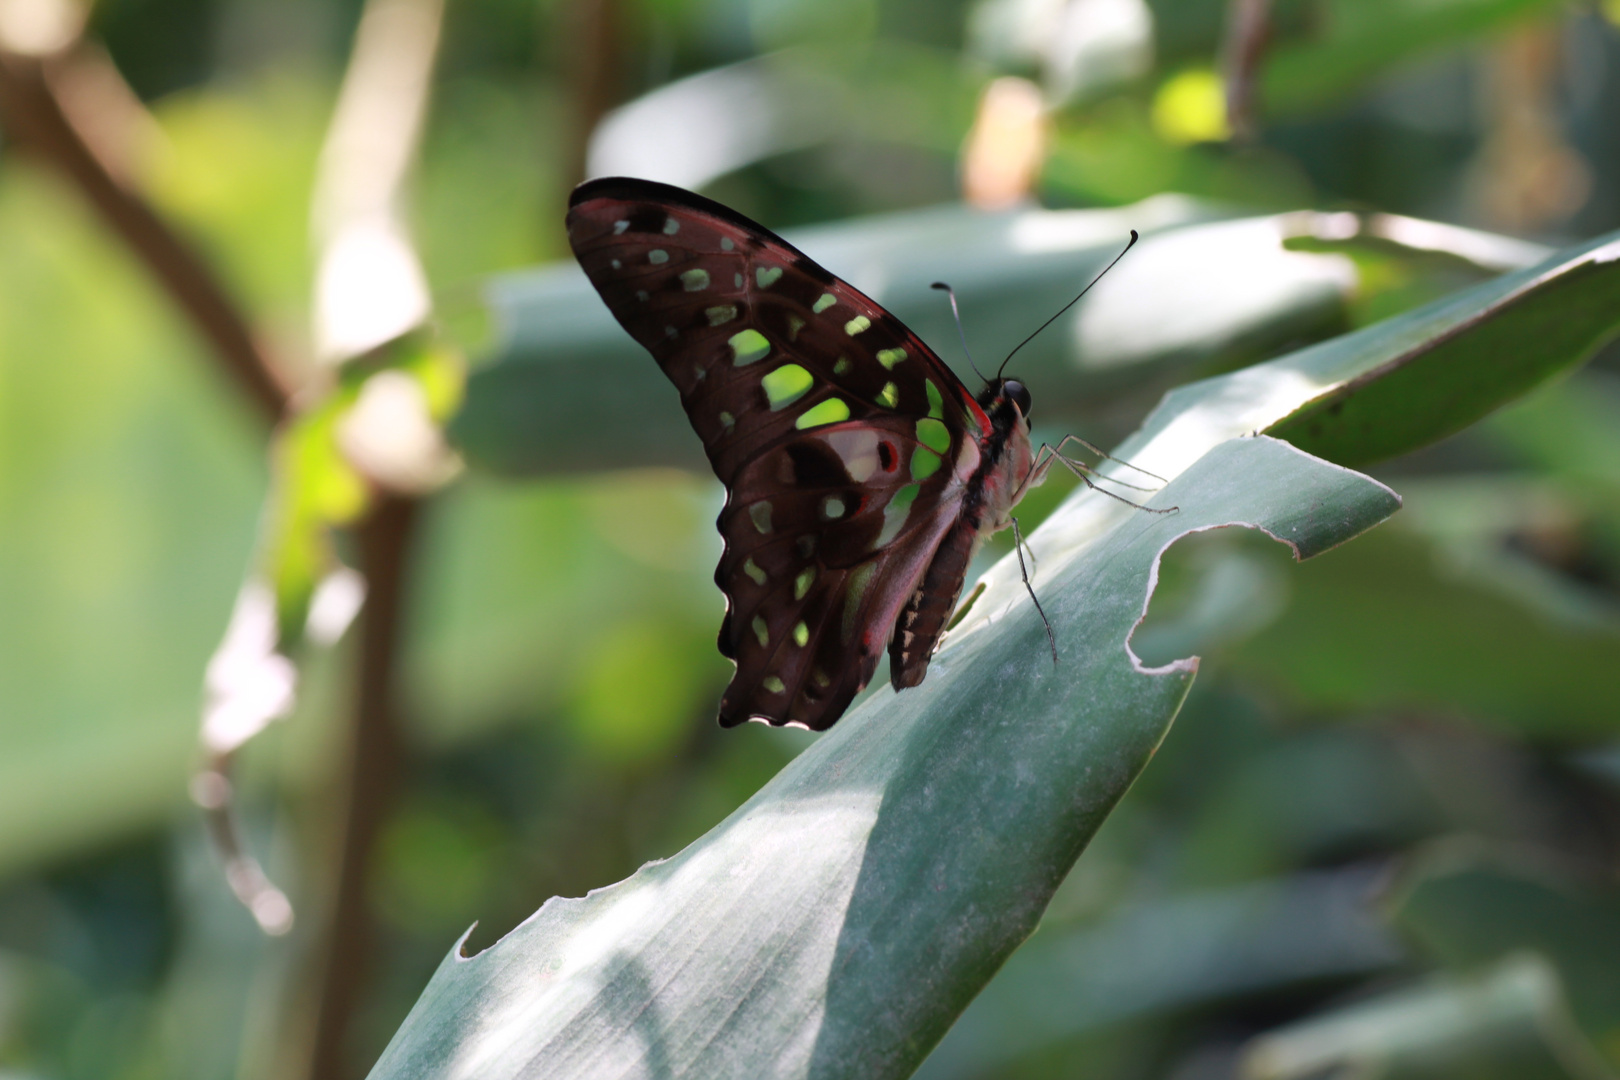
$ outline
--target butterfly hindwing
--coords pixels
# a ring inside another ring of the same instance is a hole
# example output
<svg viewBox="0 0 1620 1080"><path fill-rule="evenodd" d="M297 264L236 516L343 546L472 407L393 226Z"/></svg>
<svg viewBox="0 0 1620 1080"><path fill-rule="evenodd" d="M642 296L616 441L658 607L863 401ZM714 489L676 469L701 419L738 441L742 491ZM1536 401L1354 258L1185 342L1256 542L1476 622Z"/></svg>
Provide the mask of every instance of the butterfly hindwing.
<svg viewBox="0 0 1620 1080"><path fill-rule="evenodd" d="M756 717L820 729L832 723L871 676L902 608L913 597L941 540L957 521L967 479L976 467L987 420L971 396L944 364L899 321L767 230L699 196L646 181L604 180L580 186L570 203L569 236L579 261L617 320L654 356L672 381L729 497L718 524L727 546L715 577L729 603L719 648L739 666L720 708L723 724Z"/></svg>
<svg viewBox="0 0 1620 1080"><path fill-rule="evenodd" d="M919 445L900 422L850 422L810 431L774 446L743 468L719 523L727 547L715 577L728 596L728 617L721 633L721 650L739 664L737 674L722 700L721 721L727 725L761 714L818 728L838 715L871 678L901 604L915 589L942 534L954 523L963 488L949 483L931 494L927 513L920 508L923 485L912 479L907 462Z"/></svg>

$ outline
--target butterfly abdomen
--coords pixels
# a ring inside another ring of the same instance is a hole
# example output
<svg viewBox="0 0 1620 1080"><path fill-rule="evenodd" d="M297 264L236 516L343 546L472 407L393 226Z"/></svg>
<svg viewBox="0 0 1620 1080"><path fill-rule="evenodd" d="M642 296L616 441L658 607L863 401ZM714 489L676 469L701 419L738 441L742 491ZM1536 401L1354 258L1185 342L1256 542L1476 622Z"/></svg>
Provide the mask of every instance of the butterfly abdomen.
<svg viewBox="0 0 1620 1080"><path fill-rule="evenodd" d="M891 684L897 690L918 686L926 675L932 653L954 609L980 537L977 527L965 518L943 539L920 584L897 619L889 647Z"/></svg>

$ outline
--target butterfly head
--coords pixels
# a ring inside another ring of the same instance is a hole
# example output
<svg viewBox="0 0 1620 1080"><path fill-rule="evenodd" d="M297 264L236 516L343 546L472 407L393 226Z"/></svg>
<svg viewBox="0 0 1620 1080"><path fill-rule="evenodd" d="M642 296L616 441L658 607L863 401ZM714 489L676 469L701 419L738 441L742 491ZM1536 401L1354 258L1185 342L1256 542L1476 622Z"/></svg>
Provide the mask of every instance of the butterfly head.
<svg viewBox="0 0 1620 1080"><path fill-rule="evenodd" d="M1019 379L999 377L990 381L977 397L979 403L996 427L1005 429L1022 423L1027 427L1031 406L1031 396L1025 384Z"/></svg>

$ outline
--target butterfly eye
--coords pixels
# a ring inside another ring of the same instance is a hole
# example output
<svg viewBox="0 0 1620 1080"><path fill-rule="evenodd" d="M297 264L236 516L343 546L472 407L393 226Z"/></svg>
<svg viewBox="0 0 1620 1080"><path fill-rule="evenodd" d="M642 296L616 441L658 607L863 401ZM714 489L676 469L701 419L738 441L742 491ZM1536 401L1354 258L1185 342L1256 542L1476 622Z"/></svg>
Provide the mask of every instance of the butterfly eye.
<svg viewBox="0 0 1620 1080"><path fill-rule="evenodd" d="M1003 383L1003 394L1017 406L1022 416L1027 419L1030 413L1031 405L1031 398L1028 390L1020 381L1008 379Z"/></svg>

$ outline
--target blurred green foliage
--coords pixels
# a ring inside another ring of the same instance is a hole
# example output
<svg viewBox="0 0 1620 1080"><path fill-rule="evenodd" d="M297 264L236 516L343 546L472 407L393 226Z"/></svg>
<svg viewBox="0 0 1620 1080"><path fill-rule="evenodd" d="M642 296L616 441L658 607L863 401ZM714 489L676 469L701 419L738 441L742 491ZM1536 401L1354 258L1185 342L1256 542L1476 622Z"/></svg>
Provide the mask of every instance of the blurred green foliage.
<svg viewBox="0 0 1620 1080"><path fill-rule="evenodd" d="M1210 1079L1250 1075L1473 1076L1505 1044L1526 1076L1620 1074L1620 1005L1613 999L1620 776L1610 762L1620 718L1620 359L1608 354L1445 441L1375 467L1407 505L1384 530L1299 568L1274 546L1218 533L1174 546L1136 647L1152 663L1201 651L1201 676L1165 746L1065 883L1040 929L966 1015L921 1075ZM0 1072L43 1079L272 1076L307 937L266 942L227 893L186 796L202 673L254 557L270 470L257 423L152 283L60 179L0 143L0 976ZM1204 138L1222 42L1221 0L1101 4L1149 16L1146 61L1089 63L1117 74L1082 86L1043 17L1086 4L898 0L625 0L618 9L615 98L626 102L700 72L782 51L840 91L825 134L736 164L704 189L777 227L920 207L950 197L978 90L991 75L1024 74L1051 88L1052 130L1037 193L1052 208L1125 206L1168 191L1199 197L1213 216L1342 209L1416 215L1560 244L1620 227L1620 33L1596 8L1515 0L1277 0L1257 142ZM351 1050L357 1072L373 1062L455 937L478 919L471 947L485 947L553 895L580 896L688 843L740 804L810 740L798 732L717 731L710 716L727 668L711 645L722 604L711 583L719 493L705 476L649 469L517 482L475 470L431 503L412 573L404 672L411 737L406 787L386 829L370 888L385 940ZM309 355L309 187L359 6L352 0L100 0L88 25L151 114L130 168L139 186L204 249L266 337L294 360ZM577 133L576 4L467 0L451 7L410 213L447 334L477 348L492 339L483 289L490 277L564 257L560 210ZM1289 246L1350 261L1353 285L1249 347L1180 355L1174 366L1097 384L1092 400L1036 416L1102 440L1131 431L1166 382L1211 374L1407 310L1488 276L1456 254L1312 238ZM322 815L354 643L312 661L300 711L248 752L243 775L250 841L301 903L330 822ZM1499 146L1582 195L1541 209L1488 148ZM1532 139L1492 100L1503 79L1542 106ZM626 463L644 432L605 407L589 418ZM969 309L968 335L994 353L1023 335ZM1200 306L1196 274L1137 319L1145 336L1161 311ZM1029 528L1067 487L1057 481L1025 505ZM937 265L898 250L891 257L924 282ZM1513 59L1526 40L1552 56L1540 69ZM944 317L924 333L954 358Z"/></svg>

